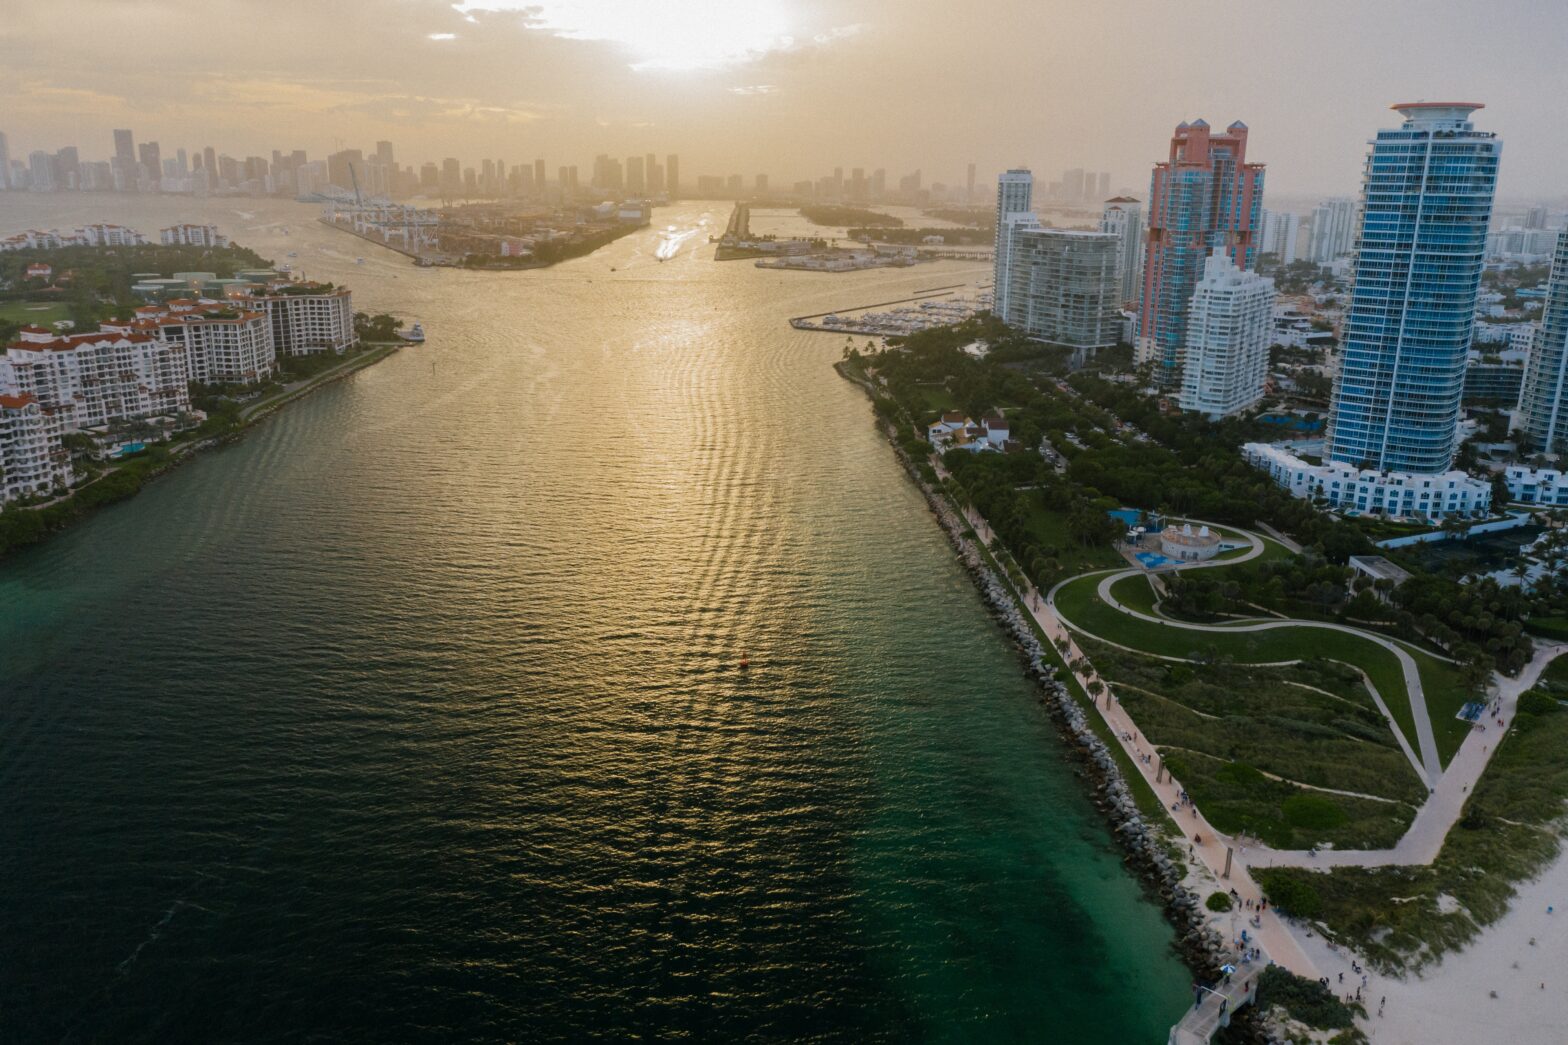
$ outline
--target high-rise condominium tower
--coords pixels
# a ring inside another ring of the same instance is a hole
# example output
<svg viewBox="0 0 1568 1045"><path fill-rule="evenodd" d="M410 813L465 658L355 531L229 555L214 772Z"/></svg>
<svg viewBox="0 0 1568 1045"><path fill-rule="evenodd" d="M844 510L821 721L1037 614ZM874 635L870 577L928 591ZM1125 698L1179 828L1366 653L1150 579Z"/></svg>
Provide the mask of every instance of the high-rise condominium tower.
<svg viewBox="0 0 1568 1045"><path fill-rule="evenodd" d="M1143 233L1143 210L1140 202L1131 197L1119 196L1105 201L1099 225L1100 232L1115 234L1119 242L1119 298L1124 303L1136 301L1138 295Z"/></svg>
<svg viewBox="0 0 1568 1045"><path fill-rule="evenodd" d="M1333 390L1327 456L1356 467L1430 475L1448 470L1455 455L1463 382L1493 203L1501 145L1493 134L1475 130L1469 117L1481 104L1421 102L1393 106L1405 118L1402 126L1377 132L1365 166L1355 282L1345 320L1340 368Z"/></svg>
<svg viewBox="0 0 1568 1045"><path fill-rule="evenodd" d="M1253 238L1260 219L1264 177L1263 164L1246 162L1247 127L1238 120L1217 135L1203 119L1179 125L1171 139L1168 160L1155 165L1151 181L1136 361L1155 363L1157 379L1163 388L1176 388L1180 385L1189 305L1207 259L1214 249L1223 249L1240 269L1255 268L1257 246Z"/></svg>
<svg viewBox="0 0 1568 1045"><path fill-rule="evenodd" d="M1342 255L1350 253L1353 248L1356 228L1355 221L1355 201L1348 198L1330 198L1314 209L1311 219L1311 238L1310 259L1318 264L1327 265Z"/></svg>
<svg viewBox="0 0 1568 1045"><path fill-rule="evenodd" d="M1037 339L1074 348L1096 349L1114 346L1121 336L1117 279L1120 242L1113 234L1043 227L1033 220L1022 222L1010 221L1006 306L1001 318Z"/></svg>
<svg viewBox="0 0 1568 1045"><path fill-rule="evenodd" d="M1568 449L1568 375L1568 230L1559 235L1551 272L1542 323L1529 352L1516 422L1523 442L1533 452L1562 453Z"/></svg>
<svg viewBox="0 0 1568 1045"><path fill-rule="evenodd" d="M1204 274L1195 291L1188 319L1187 338L1180 403L1181 409L1205 412L1211 419L1235 414L1253 405L1261 398L1268 370L1275 293L1273 282L1252 271L1239 270L1222 250L1216 250L1206 262Z"/></svg>
<svg viewBox="0 0 1568 1045"><path fill-rule="evenodd" d="M1008 267L1010 256L1010 222L1026 217L1031 220L1033 177L1028 169L1017 168L1009 170L999 176L995 217L995 246L993 296L993 312L997 317L1005 319L1007 315Z"/></svg>

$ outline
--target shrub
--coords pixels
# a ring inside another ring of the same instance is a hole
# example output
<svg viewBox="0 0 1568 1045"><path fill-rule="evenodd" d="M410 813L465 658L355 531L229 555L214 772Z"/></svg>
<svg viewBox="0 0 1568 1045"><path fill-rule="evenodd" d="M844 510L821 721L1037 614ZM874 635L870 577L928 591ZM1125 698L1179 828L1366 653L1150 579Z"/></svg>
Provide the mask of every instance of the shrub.
<svg viewBox="0 0 1568 1045"><path fill-rule="evenodd" d="M1322 795L1301 793L1286 798L1281 805L1282 812L1287 822L1294 827L1318 830L1327 830L1341 825L1348 819L1342 808L1330 798Z"/></svg>
<svg viewBox="0 0 1568 1045"><path fill-rule="evenodd" d="M1345 1029L1353 1026L1354 1011L1322 984L1296 975L1277 965L1270 965L1260 974L1257 990L1257 1003L1261 1011L1275 1005L1283 1006L1292 1018L1315 1029Z"/></svg>
<svg viewBox="0 0 1568 1045"><path fill-rule="evenodd" d="M1555 713L1561 710L1562 706L1555 698L1537 689L1533 689L1523 694L1519 699L1517 709L1519 713L1541 716Z"/></svg>
<svg viewBox="0 0 1568 1045"><path fill-rule="evenodd" d="M1258 871L1257 877L1269 901L1285 913L1302 918L1315 918L1322 912L1322 900L1316 888L1311 884L1283 874L1275 869Z"/></svg>
<svg viewBox="0 0 1568 1045"><path fill-rule="evenodd" d="M1227 912L1233 907L1231 897L1226 893L1217 891L1210 894L1204 904L1209 910L1217 912Z"/></svg>

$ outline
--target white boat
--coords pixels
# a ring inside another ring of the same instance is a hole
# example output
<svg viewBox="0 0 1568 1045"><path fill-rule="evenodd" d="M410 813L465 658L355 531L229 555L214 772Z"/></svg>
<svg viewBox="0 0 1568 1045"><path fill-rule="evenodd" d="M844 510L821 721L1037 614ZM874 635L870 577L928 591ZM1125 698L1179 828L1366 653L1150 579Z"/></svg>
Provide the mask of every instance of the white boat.
<svg viewBox="0 0 1568 1045"><path fill-rule="evenodd" d="M417 343L421 343L425 341L425 334L423 330L422 325L416 322L401 336L407 341Z"/></svg>
<svg viewBox="0 0 1568 1045"><path fill-rule="evenodd" d="M295 251L289 251L287 257L297 257L298 253Z"/></svg>
<svg viewBox="0 0 1568 1045"><path fill-rule="evenodd" d="M364 264L364 257L356 257L356 264Z"/></svg>

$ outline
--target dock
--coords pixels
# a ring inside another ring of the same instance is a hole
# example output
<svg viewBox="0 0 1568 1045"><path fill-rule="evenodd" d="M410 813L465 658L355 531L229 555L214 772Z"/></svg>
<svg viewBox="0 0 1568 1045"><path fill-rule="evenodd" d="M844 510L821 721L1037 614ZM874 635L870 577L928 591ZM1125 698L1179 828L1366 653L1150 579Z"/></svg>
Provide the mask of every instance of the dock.
<svg viewBox="0 0 1568 1045"><path fill-rule="evenodd" d="M1200 986L1195 989L1203 996L1170 1031L1167 1045L1207 1045L1220 1028L1228 1026L1233 1016L1242 1007L1255 1002L1257 985L1260 973L1271 963L1265 957L1248 963L1236 965L1235 970L1227 979L1211 986Z"/></svg>

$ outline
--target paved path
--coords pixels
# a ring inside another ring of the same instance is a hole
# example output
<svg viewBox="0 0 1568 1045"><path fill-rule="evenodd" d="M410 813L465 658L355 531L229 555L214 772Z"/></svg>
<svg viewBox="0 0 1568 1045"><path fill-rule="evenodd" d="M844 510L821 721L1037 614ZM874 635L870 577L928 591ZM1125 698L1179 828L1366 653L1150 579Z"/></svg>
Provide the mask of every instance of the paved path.
<svg viewBox="0 0 1568 1045"><path fill-rule="evenodd" d="M1115 583L1127 577L1146 576L1146 570L1131 568L1107 574L1099 583L1097 593L1103 603L1135 619L1163 626L1204 633L1253 633L1285 628L1307 628L1348 634L1372 641L1393 653L1400 665L1420 751L1420 762L1417 771L1429 788L1435 786L1443 771L1422 687L1418 665L1408 651L1395 641L1371 632L1336 623L1287 619L1217 625L1190 623L1150 615L1124 605L1110 592ZM1217 559L1174 567L1175 571L1234 565L1256 558L1264 551L1263 541L1254 534L1244 533L1252 544L1247 553L1232 559ZM1368 680L1369 689L1397 738L1404 739L1382 696ZM1053 586L1047 598L1054 611L1056 595L1063 586L1081 578L1069 578ZM1069 622L1069 626L1093 638L1099 637Z"/></svg>
<svg viewBox="0 0 1568 1045"><path fill-rule="evenodd" d="M1533 686L1551 659L1568 652L1568 644L1538 645L1531 661L1516 678L1501 677L1494 695L1500 705L1495 715L1487 715L1486 729L1472 728L1428 800L1423 804L1408 831L1392 849L1365 851L1319 850L1316 855L1300 850L1280 851L1260 848L1251 856L1254 865L1320 867L1351 866L1428 865L1436 858L1447 835L1462 814L1465 803L1506 731L1495 724L1497 716L1510 723L1515 715L1519 696Z"/></svg>

